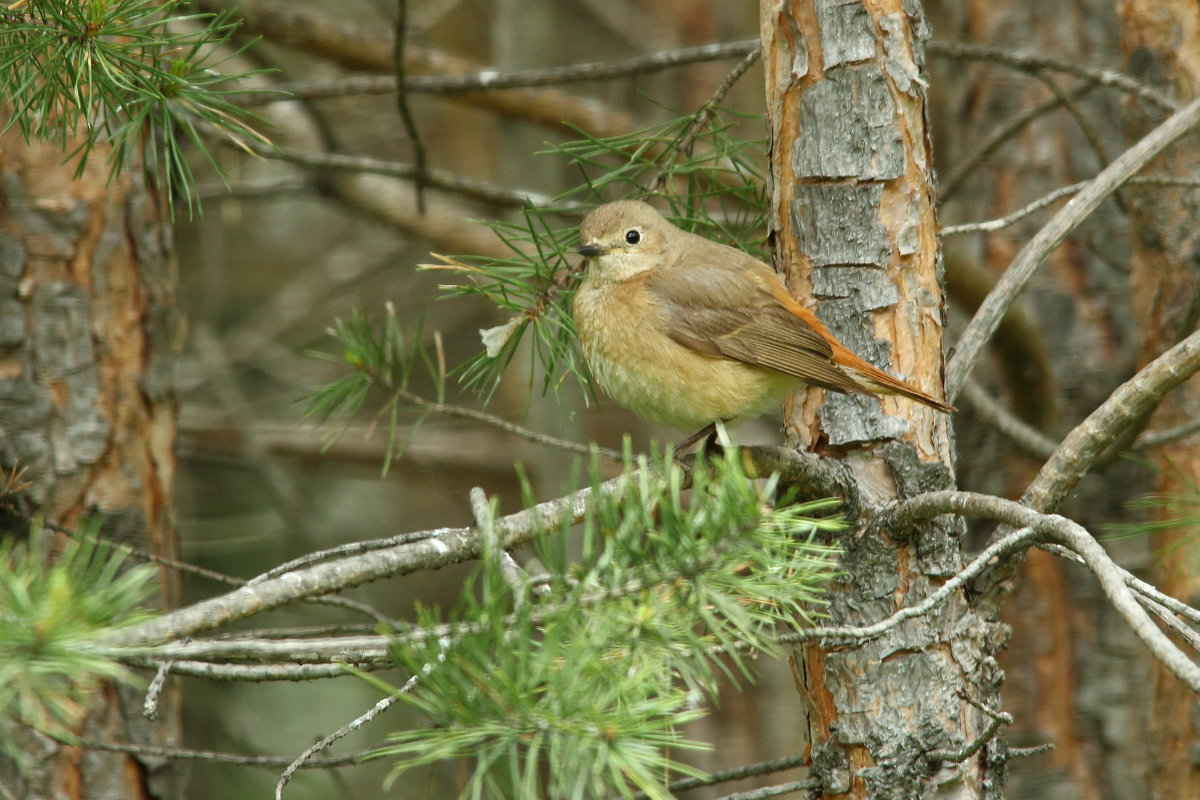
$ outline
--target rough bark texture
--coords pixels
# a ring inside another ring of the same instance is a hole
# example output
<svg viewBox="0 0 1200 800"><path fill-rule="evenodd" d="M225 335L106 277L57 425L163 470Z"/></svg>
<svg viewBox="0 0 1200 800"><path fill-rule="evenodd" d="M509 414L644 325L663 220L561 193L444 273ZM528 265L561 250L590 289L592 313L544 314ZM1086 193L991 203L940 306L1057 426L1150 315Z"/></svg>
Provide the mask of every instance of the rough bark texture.
<svg viewBox="0 0 1200 800"><path fill-rule="evenodd" d="M925 118L924 41L929 34L919 2L799 1L761 4L770 141L772 227L777 256L791 287L849 347L877 365L937 394L941 371L942 301L933 199L932 163ZM797 677L808 705L813 774L822 781L822 796L908 798L951 792L956 797L1000 797L1004 791L1003 751L996 740L961 763L928 758L934 750L955 751L974 741L990 720L963 698L997 709L1001 674L993 657L1004 632L993 621L976 616L960 596L929 618L902 625L880 639L851 646L822 642L797 655ZM869 529L863 520L892 499L951 485L950 444L945 417L902 400L827 396L822 404L798 403L788 425L795 440L845 459L856 469L864 516L843 538L845 577L832 593L829 611L833 625L870 623L924 597L960 565L959 528L930 524L907 540Z"/></svg>
<svg viewBox="0 0 1200 800"><path fill-rule="evenodd" d="M1140 363L1149 362L1196 328L1200 314L1200 207L1195 193L1148 186L1128 193L1133 229L1133 250L1131 280L1133 305L1140 330ZM1194 0L1127 0L1120 4L1122 43L1126 69L1131 75L1183 101L1194 97L1200 89L1200 8ZM1160 665L1154 665L1154 700L1149 715L1150 752L1156 755L1148 770L1151 798L1191 800L1200 795L1200 769L1195 757L1200 707L1195 696ZM1194 524L1181 522L1155 533L1152 549L1159 554L1153 582L1171 595L1192 601L1200 594ZM1200 436L1192 436L1153 450L1148 456L1157 469L1156 493L1162 497L1186 497L1200 487ZM1152 417L1151 427L1168 427L1186 422L1200 407L1200 380L1193 379L1175 391ZM1155 162L1153 173L1193 176L1200 157L1200 141L1192 135ZM1129 140L1136 141L1157 122L1133 104L1123 114ZM1152 509L1152 519L1161 522L1188 516L1188 509L1169 504Z"/></svg>
<svg viewBox="0 0 1200 800"><path fill-rule="evenodd" d="M104 535L162 555L174 555L177 542L172 508L175 420L171 365L181 332L174 304L175 279L169 235L160 204L135 172L122 175L109 186L103 153L97 153L79 180L59 150L47 145L26 146L12 130L0 139L0 460L6 471L19 463L32 486L19 497L25 509L70 527L84 515L101 515ZM0 778L8 797L130 800L180 796L177 770L161 762L121 754L69 748L31 734L28 741L36 771L22 776L0 760ZM96 706L75 729L85 739L172 745L179 739L177 698L169 690L161 699L159 721L151 723L141 717L141 692L110 686L101 691ZM24 535L24 522L5 520L5 535ZM164 602L173 599L174 579L163 573Z"/></svg>

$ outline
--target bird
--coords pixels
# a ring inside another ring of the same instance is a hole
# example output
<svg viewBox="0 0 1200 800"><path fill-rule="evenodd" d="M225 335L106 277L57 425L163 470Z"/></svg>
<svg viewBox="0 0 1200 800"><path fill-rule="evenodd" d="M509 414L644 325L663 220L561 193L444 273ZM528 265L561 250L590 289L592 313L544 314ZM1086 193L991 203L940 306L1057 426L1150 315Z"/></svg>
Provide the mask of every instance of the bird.
<svg viewBox="0 0 1200 800"><path fill-rule="evenodd" d="M584 275L576 291L572 311L580 345L592 375L613 399L646 421L682 430L701 429L676 446L678 450L710 434L716 422L730 422L759 415L804 384L843 393L899 394L947 414L955 407L873 366L844 346L812 313L793 298L782 280L772 269L746 252L679 229L646 202L625 200L600 205L582 219L578 253L584 257Z"/></svg>

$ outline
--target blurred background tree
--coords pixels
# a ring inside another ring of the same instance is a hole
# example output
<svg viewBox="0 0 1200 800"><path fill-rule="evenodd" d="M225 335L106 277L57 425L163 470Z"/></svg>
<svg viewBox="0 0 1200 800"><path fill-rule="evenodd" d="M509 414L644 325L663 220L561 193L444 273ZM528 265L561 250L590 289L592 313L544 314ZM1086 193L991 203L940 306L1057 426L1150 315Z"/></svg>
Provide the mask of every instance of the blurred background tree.
<svg viewBox="0 0 1200 800"><path fill-rule="evenodd" d="M525 500L512 463L520 461L540 498L563 493L577 456L514 438L491 424L432 413L384 481L378 474L388 449L365 418L325 451L322 434L301 421L301 399L341 368L303 355L310 348L329 349L324 330L360 300L371 310L390 299L403 322L424 318L425 345L449 366L466 362L481 351L479 332L508 321L479 297L436 302L445 273L416 271L432 252L503 258L511 254L479 219L517 221L521 203L544 201L581 182L567 158L533 154L580 138L627 135L702 107L746 51L745 46L670 60L654 55L711 42L744 42L758 35L758 9L711 0L653 3L636 0L435 0L225 4L202 0L201 11L235 11L244 21L234 40L247 46L226 69L276 71L253 78L260 89L285 89L295 98L242 95L276 149L226 146L230 140L199 125L228 188L191 153L204 216L177 215L173 243L180 268L178 297L189 323L176 384L180 410L176 494L182 558L245 578L301 553L396 532L472 522L467 490L480 485L510 510ZM11 298L35 286L32 310L54 312L55 345L21 357L22 331L42 329L4 309L6 363L38 366L4 382L13 414L45 407L39 425L75 432L70 444L4 452L32 466L33 502L66 526L94 507L120 518L119 497L136 509L136 530L159 554L172 555L170 388L158 360L180 341L174 321L166 194L131 200L147 183L130 163L111 184L102 158L93 157L79 182L50 145L25 146L10 129L3 143L5 241L22 241L13 229L40 234L18 249L51 276L29 282L22 257L10 258ZM1051 213L1044 209L989 231L954 227L1003 216L1061 187L1089 178L1195 93L1200 10L1184 0L1048 7L1027 1L997 5L930 2L929 100L950 309L949 343L1015 254ZM959 488L1018 497L1054 443L1137 368L1195 329L1198 313L1195 133L1147 172L1177 183L1125 186L1055 252L999 331L955 418ZM1054 751L1012 763L1009 796L1055 798L1196 797L1196 699L1154 663L1083 572L1033 550L1002 613L1013 622L1003 694L1012 745L1055 744ZM1097 532L1155 520L1160 532L1105 541L1118 560L1185 600L1194 600L1198 401L1194 380L1146 423L1152 432L1192 425L1186 435L1126 442L1141 458L1112 458L1075 491L1062 511ZM375 690L350 676L321 684L220 682L180 678L186 744L199 749L292 756L372 704ZM786 664L763 663L756 685L730 693L687 733L716 747L686 758L708 770L795 754L806 736L803 709ZM604 399L596 409L572 386L544 398L535 356L519 349L487 411L563 439L614 446L627 430L638 445L674 434L647 428ZM365 586L353 596L393 616L409 615L413 599L451 606L466 572L454 570ZM279 772L199 760L189 766L188 798L266 795ZM644 69L565 84L554 77L501 89L452 77L643 57ZM293 798L376 795L386 764L377 763L298 777L286 791ZM115 238L153 262L99 288L135 287L124 301L82 294ZM99 784L92 774L153 774L157 760L64 753L80 794ZM133 400L146 420L129 456L110 450L121 443L98 418ZM722 105L754 116L764 111L762 71L756 64L728 91ZM405 789L415 796L450 796L462 776L431 769L407 775ZM273 611L277 626L340 621L331 609ZM762 139L762 119L726 117L739 139ZM101 477L75 474L81 464L104 473L134 469L110 492ZM110 402L76 381L115 374ZM32 396L61 382L70 387L66 407ZM742 429L745 441L775 441L770 421ZM475 407L476 395L449 382L445 402ZM209 596L210 582L184 579L183 601ZM369 725L342 743L349 751L378 741ZM145 726L160 744L175 740L171 722ZM418 372L413 389L433 399L440 388ZM767 776L693 797L779 782ZM99 355L129 353L132 364L106 367ZM69 313L80 307L110 310L84 322ZM63 457L88 441L95 447L63 466ZM148 783L146 792L168 798L176 789ZM136 228L124 231L118 212L135 214ZM1162 502L1131 506L1152 491ZM81 357L69 343L88 339Z"/></svg>

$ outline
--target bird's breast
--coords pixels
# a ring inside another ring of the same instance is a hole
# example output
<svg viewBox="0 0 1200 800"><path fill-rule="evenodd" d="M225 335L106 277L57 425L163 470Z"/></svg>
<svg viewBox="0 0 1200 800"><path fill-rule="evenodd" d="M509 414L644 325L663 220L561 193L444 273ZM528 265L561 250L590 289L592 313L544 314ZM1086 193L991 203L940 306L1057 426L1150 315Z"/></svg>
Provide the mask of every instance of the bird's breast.
<svg viewBox="0 0 1200 800"><path fill-rule="evenodd" d="M583 353L595 378L613 399L647 421L685 430L697 429L713 421L760 413L796 383L794 378L729 359L702 355L675 342L670 336L662 307L645 284L646 275L612 283L591 280L589 274L576 294L573 311Z"/></svg>

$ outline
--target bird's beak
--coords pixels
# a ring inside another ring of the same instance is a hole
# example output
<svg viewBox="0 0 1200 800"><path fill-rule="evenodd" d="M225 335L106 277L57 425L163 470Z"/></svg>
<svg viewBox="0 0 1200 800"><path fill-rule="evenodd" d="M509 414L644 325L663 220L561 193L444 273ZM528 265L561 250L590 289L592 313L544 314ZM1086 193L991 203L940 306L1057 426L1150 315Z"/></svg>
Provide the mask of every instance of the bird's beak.
<svg viewBox="0 0 1200 800"><path fill-rule="evenodd" d="M596 244L587 244L578 248L576 252L585 257L595 257L603 254L608 251L606 249Z"/></svg>

